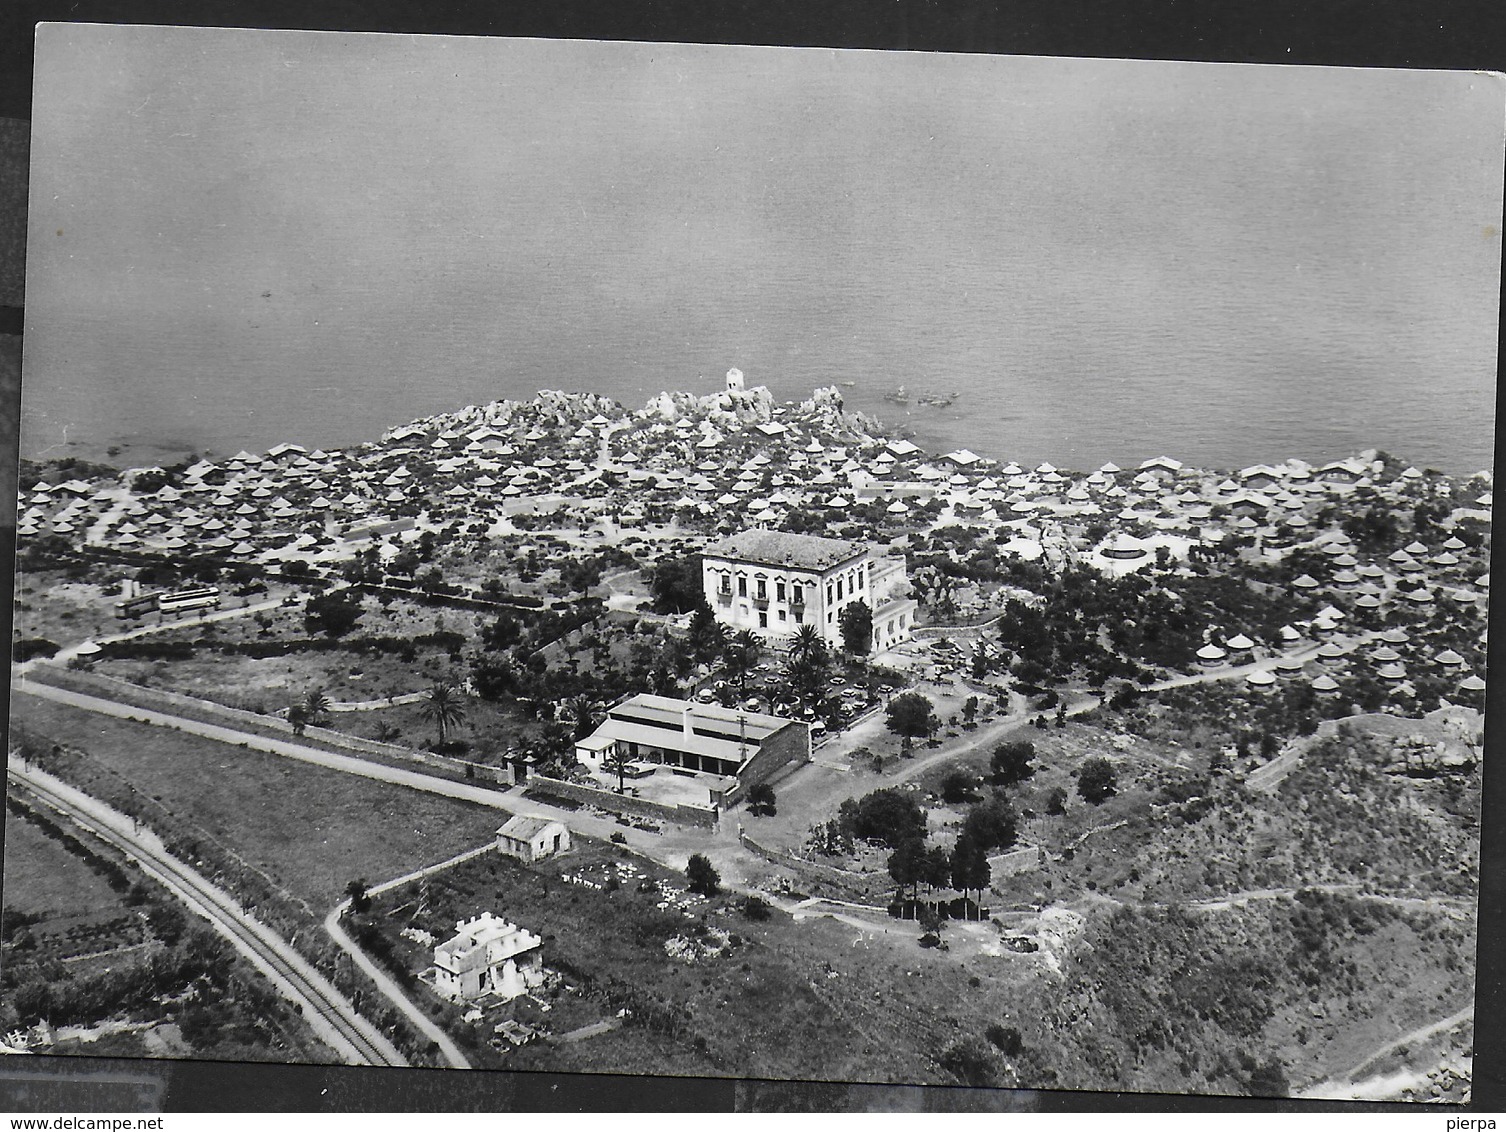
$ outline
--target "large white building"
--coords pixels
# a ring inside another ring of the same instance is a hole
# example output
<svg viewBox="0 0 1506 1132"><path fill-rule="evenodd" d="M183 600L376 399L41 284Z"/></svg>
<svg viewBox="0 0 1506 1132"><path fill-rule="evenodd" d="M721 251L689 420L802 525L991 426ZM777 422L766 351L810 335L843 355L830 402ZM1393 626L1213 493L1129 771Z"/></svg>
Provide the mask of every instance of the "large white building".
<svg viewBox="0 0 1506 1132"><path fill-rule="evenodd" d="M735 631L748 630L765 637L792 636L803 625L813 625L832 648L841 648L840 612L847 605L864 600L873 614L872 649L876 652L911 638L917 604L909 595L909 580L903 560L877 556L869 546L850 541L752 528L710 544L702 552L703 592L717 619Z"/></svg>
<svg viewBox="0 0 1506 1132"><path fill-rule="evenodd" d="M543 983L541 937L496 916L489 911L465 921L456 922L456 936L436 946L434 953L435 990L447 999L469 1001L491 993L506 1001L516 998Z"/></svg>

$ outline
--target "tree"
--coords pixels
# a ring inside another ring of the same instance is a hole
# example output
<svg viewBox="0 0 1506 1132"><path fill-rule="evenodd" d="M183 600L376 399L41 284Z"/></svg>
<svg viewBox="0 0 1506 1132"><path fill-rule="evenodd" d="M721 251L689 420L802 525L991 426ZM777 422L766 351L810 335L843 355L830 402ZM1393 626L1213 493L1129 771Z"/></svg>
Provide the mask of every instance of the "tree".
<svg viewBox="0 0 1506 1132"><path fill-rule="evenodd" d="M742 900L740 907L742 912L748 919L756 921L766 921L770 919L772 914L771 907L767 901L755 895L749 895Z"/></svg>
<svg viewBox="0 0 1506 1132"><path fill-rule="evenodd" d="M838 615L838 625L845 650L855 656L865 656L870 652L872 644L873 624L872 610L865 600L859 599L843 606Z"/></svg>
<svg viewBox="0 0 1506 1132"><path fill-rule="evenodd" d="M980 903L983 891L991 882L991 871L987 858L987 848L965 833L957 839L950 861L951 885L966 896L969 891L978 891Z"/></svg>
<svg viewBox="0 0 1506 1132"><path fill-rule="evenodd" d="M1107 759L1095 756L1085 760L1079 771L1077 781L1079 795L1091 804L1098 805L1116 792L1116 773L1113 766Z"/></svg>
<svg viewBox="0 0 1506 1132"><path fill-rule="evenodd" d="M945 888L951 884L951 856L944 847L934 846L925 849L921 858L921 880L930 888Z"/></svg>
<svg viewBox="0 0 1506 1132"><path fill-rule="evenodd" d="M588 695L581 694L572 697L562 709L562 714L572 725L572 738L578 741L590 735L601 722L602 714L594 700Z"/></svg>
<svg viewBox="0 0 1506 1132"><path fill-rule="evenodd" d="M309 691L302 702L307 724L316 726L323 722L331 710L331 703L323 688L316 688Z"/></svg>
<svg viewBox="0 0 1506 1132"><path fill-rule="evenodd" d="M720 876L708 858L698 853L691 855L687 863L686 873L689 890L707 897L715 896L719 891Z"/></svg>
<svg viewBox="0 0 1506 1132"><path fill-rule="evenodd" d="M633 758L625 746L615 743L603 752L602 763L603 769L611 773L616 773L619 781L618 794L625 793L625 774L636 765Z"/></svg>
<svg viewBox="0 0 1506 1132"><path fill-rule="evenodd" d="M1257 1066L1250 1072L1247 1087L1250 1096L1285 1097L1290 1095L1290 1085L1279 1060L1273 1056Z"/></svg>
<svg viewBox="0 0 1506 1132"><path fill-rule="evenodd" d="M924 582L921 588L921 600L930 607L934 616L943 619L956 613L956 579L932 566L924 577Z"/></svg>
<svg viewBox="0 0 1506 1132"><path fill-rule="evenodd" d="M753 785L748 792L748 808L750 813L756 815L773 815L777 812L776 805L776 794L772 786L765 782Z"/></svg>
<svg viewBox="0 0 1506 1132"><path fill-rule="evenodd" d="M1036 768L1033 763L1035 748L1033 743L1028 740L1013 740L999 744L994 750L990 764L993 780L1002 785L1015 785L1034 775Z"/></svg>
<svg viewBox="0 0 1506 1132"><path fill-rule="evenodd" d="M305 626L309 633L321 632L330 637L339 637L349 632L361 617L361 604L359 594L331 592L310 596L305 608Z"/></svg>
<svg viewBox="0 0 1506 1132"><path fill-rule="evenodd" d="M970 727L975 722L980 706L979 696L973 695L968 697L963 706L963 716L965 724Z"/></svg>
<svg viewBox="0 0 1506 1132"><path fill-rule="evenodd" d="M955 768L944 775L940 785L942 799L949 803L958 803L976 800L976 782L974 776Z"/></svg>
<svg viewBox="0 0 1506 1132"><path fill-rule="evenodd" d="M659 613L686 613L705 603L700 555L695 553L675 558L664 558L654 567L650 582L652 608Z"/></svg>
<svg viewBox="0 0 1506 1132"><path fill-rule="evenodd" d="M756 666L762 651L762 642L750 631L745 630L735 635L727 645L723 660L728 676L738 682L739 694L745 693L747 677Z"/></svg>
<svg viewBox="0 0 1506 1132"><path fill-rule="evenodd" d="M1049 815L1058 816L1065 814L1065 804L1068 793L1060 786L1055 786L1049 792L1046 804L1046 810Z"/></svg>
<svg viewBox="0 0 1506 1132"><path fill-rule="evenodd" d="M450 729L463 723L466 717L466 708L455 685L447 682L435 683L426 693L420 708L423 717L437 727L440 748L445 745Z"/></svg>
<svg viewBox="0 0 1506 1132"><path fill-rule="evenodd" d="M839 812L844 824L850 826L851 836L881 841L893 849L906 840L924 840L926 833L926 817L918 804L904 792L890 788L873 792L854 802L845 802Z"/></svg>
<svg viewBox="0 0 1506 1132"><path fill-rule="evenodd" d="M287 718L295 736L302 736L310 722L307 709L303 703L296 703L287 710Z"/></svg>
<svg viewBox="0 0 1506 1132"><path fill-rule="evenodd" d="M690 655L696 662L712 662L720 655L726 644L726 627L716 617L709 605L702 601L696 608L691 620L687 636L687 644Z"/></svg>
<svg viewBox="0 0 1506 1132"><path fill-rule="evenodd" d="M486 649L500 651L507 649L518 643L523 635L523 625L517 618L507 612L501 612L481 635L481 643Z"/></svg>
<svg viewBox="0 0 1506 1132"><path fill-rule="evenodd" d="M954 1076L961 1084L977 1087L989 1087L999 1085L1000 1079L993 1058L982 1044L973 1039L962 1039L948 1047L938 1059L940 1066Z"/></svg>
<svg viewBox="0 0 1506 1132"><path fill-rule="evenodd" d="M941 725L930 700L919 692L906 692L891 699L886 710L887 725L891 731L909 740L931 736Z"/></svg>
<svg viewBox="0 0 1506 1132"><path fill-rule="evenodd" d="M474 654L471 658L469 668L470 683L476 694L485 700L496 701L517 687L517 676L511 663L504 657L484 651Z"/></svg>
<svg viewBox="0 0 1506 1132"><path fill-rule="evenodd" d="M902 839L894 845L887 862L888 871L897 886L899 899L903 901L907 888L913 900L918 893L918 886L924 877L926 869L926 856L924 842L920 837L910 836Z"/></svg>
<svg viewBox="0 0 1506 1132"><path fill-rule="evenodd" d="M1011 848L1017 839L1017 816L1007 800L999 795L990 800L973 806L964 818L962 836L976 843L986 850Z"/></svg>
<svg viewBox="0 0 1506 1132"><path fill-rule="evenodd" d="M814 625L802 624L792 638L788 648L791 665L808 664L822 667L830 661L826 643Z"/></svg>
<svg viewBox="0 0 1506 1132"><path fill-rule="evenodd" d="M1017 1057L1023 1050L1022 1036L1017 1028L998 1024L990 1024L985 1031L985 1038L1008 1057Z"/></svg>
<svg viewBox="0 0 1506 1132"><path fill-rule="evenodd" d="M345 893L350 901L351 908L358 913L364 913L370 910L372 902L365 878L351 880L346 886Z"/></svg>

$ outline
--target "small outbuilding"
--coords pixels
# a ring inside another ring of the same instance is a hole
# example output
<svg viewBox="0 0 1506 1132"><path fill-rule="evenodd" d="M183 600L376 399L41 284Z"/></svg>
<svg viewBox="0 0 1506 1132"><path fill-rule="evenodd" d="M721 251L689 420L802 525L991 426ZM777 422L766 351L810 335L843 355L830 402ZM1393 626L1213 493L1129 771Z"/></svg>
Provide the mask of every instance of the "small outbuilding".
<svg viewBox="0 0 1506 1132"><path fill-rule="evenodd" d="M563 822L538 815L518 815L513 817L496 831L498 852L528 864L570 849L570 831Z"/></svg>

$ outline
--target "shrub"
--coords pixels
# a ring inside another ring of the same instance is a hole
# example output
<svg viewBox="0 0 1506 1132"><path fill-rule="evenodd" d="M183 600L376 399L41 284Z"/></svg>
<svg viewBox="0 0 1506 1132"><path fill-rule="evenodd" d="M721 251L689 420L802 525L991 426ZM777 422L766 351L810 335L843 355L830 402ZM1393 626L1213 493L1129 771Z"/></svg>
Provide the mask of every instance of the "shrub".
<svg viewBox="0 0 1506 1132"><path fill-rule="evenodd" d="M974 1039L963 1039L948 1047L938 1060L941 1066L963 1084L978 1087L994 1086L1000 1083L993 1059L985 1048Z"/></svg>
<svg viewBox="0 0 1506 1132"><path fill-rule="evenodd" d="M972 776L960 770L952 770L945 775L941 783L941 794L944 801L951 803L959 803L976 800L976 782Z"/></svg>
<svg viewBox="0 0 1506 1132"><path fill-rule="evenodd" d="M56 642L42 638L31 638L15 642L13 646L13 661L18 664L37 658L47 658L56 654L60 647Z"/></svg>
<svg viewBox="0 0 1506 1132"><path fill-rule="evenodd" d="M1011 785L1016 784L1032 776L1037 771L1032 761L1035 753L1034 744L1027 740L1016 740L999 744L993 753L990 766L994 781L1003 785Z"/></svg>
<svg viewBox="0 0 1506 1132"><path fill-rule="evenodd" d="M1113 765L1106 759L1096 756L1085 760L1078 773L1078 794L1093 805L1100 804L1116 792L1117 778Z"/></svg>
<svg viewBox="0 0 1506 1132"><path fill-rule="evenodd" d="M709 897L715 896L720 890L719 884L720 880L719 874L708 858L701 854L692 854L687 864L686 875L690 891Z"/></svg>
<svg viewBox="0 0 1506 1132"><path fill-rule="evenodd" d="M1023 1048L1022 1039L1019 1031L1015 1027L996 1024L990 1024L985 1031L985 1036L991 1044L1002 1051L1006 1056L1015 1057L1019 1055Z"/></svg>
<svg viewBox="0 0 1506 1132"><path fill-rule="evenodd" d="M849 800L843 803L840 812L841 823L854 837L878 840L893 848L911 839L924 840L926 832L926 818L918 804L903 792L892 788L872 792L856 802Z"/></svg>

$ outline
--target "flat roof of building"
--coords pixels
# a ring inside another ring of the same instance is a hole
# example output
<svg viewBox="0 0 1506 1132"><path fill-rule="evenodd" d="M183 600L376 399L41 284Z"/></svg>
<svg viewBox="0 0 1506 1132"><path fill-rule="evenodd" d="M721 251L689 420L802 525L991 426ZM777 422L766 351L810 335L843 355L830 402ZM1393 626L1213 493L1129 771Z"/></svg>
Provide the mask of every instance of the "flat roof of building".
<svg viewBox="0 0 1506 1132"><path fill-rule="evenodd" d="M740 769L759 749L759 740L750 734L745 745L735 739L717 738L698 734L686 735L677 730L666 730L643 723L637 723L614 717L603 722L593 735L657 748L716 758L735 765Z"/></svg>
<svg viewBox="0 0 1506 1132"><path fill-rule="evenodd" d="M865 553L866 547L850 541L796 533L761 529L750 529L736 533L709 545L703 551L704 555L768 565L820 570L830 568Z"/></svg>
<svg viewBox="0 0 1506 1132"><path fill-rule="evenodd" d="M728 728L734 733L745 734L750 741L756 742L795 721L774 715L675 698L639 693L610 709L609 716L625 710L641 718L645 718L682 728L688 710L692 728L698 723L716 724Z"/></svg>

